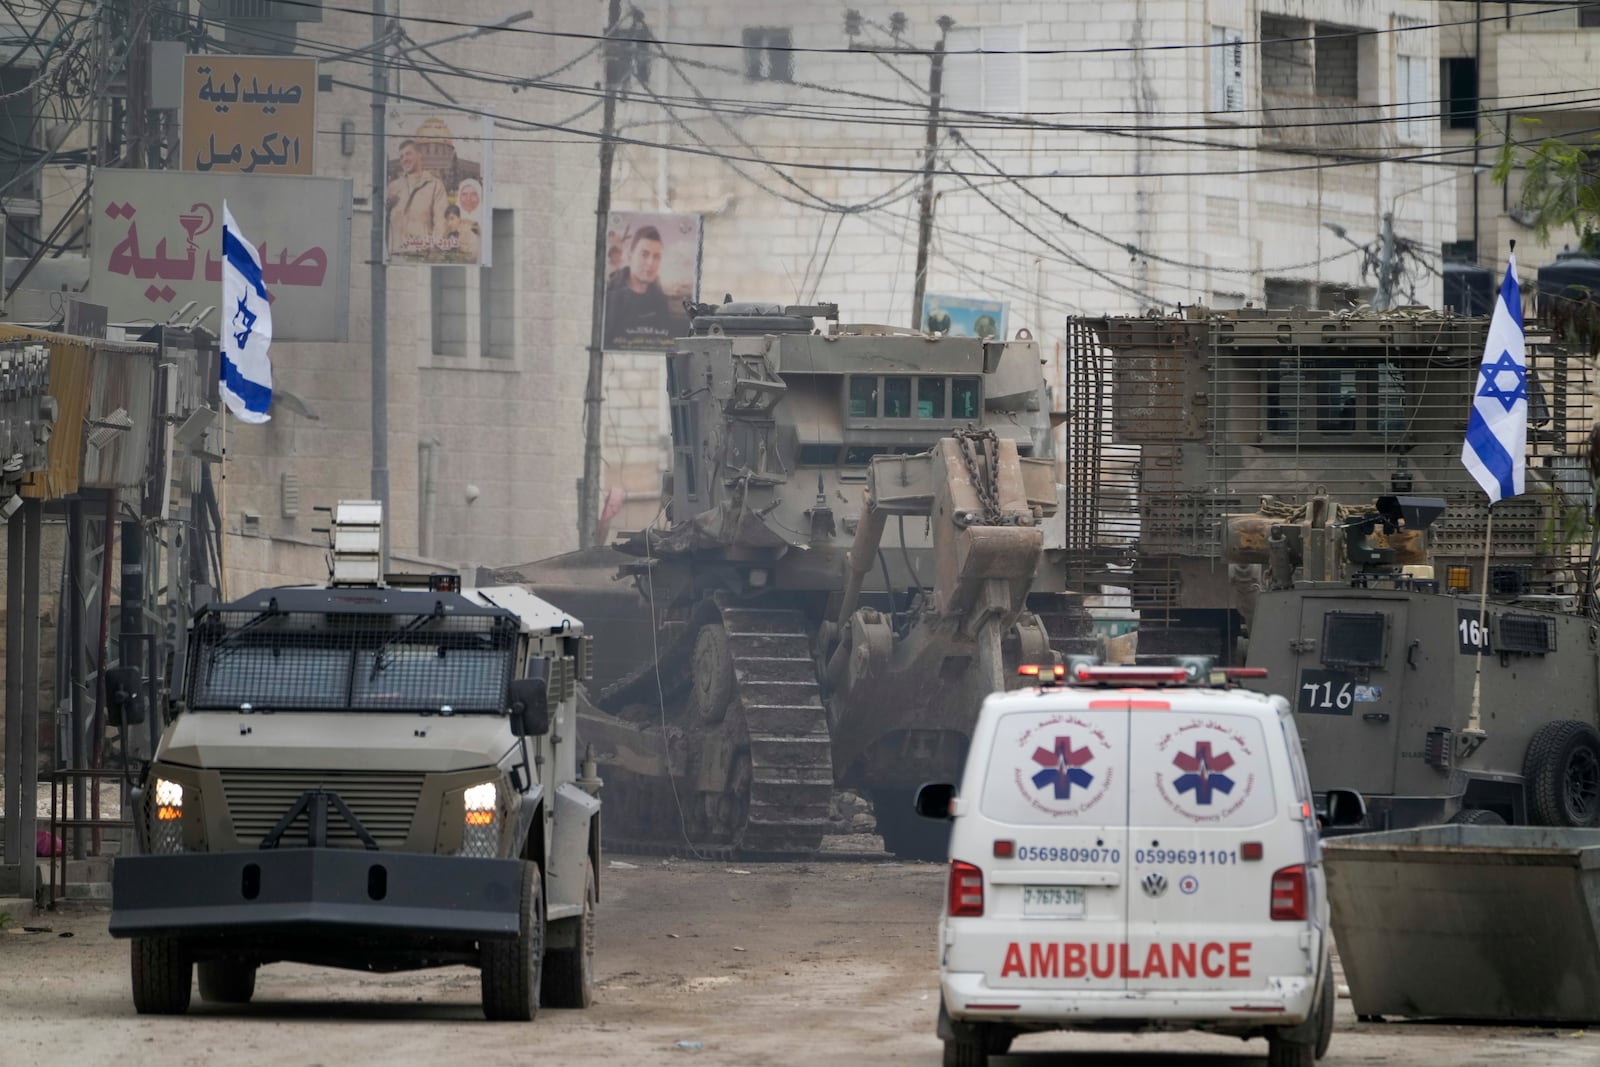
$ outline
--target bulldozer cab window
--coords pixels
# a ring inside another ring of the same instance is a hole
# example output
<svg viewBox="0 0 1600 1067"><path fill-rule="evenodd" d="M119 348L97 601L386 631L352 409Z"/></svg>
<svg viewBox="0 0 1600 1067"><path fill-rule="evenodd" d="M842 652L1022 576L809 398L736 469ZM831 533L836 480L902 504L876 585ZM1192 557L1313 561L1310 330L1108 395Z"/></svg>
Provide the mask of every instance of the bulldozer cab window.
<svg viewBox="0 0 1600 1067"><path fill-rule="evenodd" d="M1317 372L1318 385L1317 394L1317 430L1325 434L1351 434L1356 431L1359 395L1357 372L1352 368L1339 368Z"/></svg>
<svg viewBox="0 0 1600 1067"><path fill-rule="evenodd" d="M849 378L848 393L848 416L854 418L875 418L878 414L878 379L874 377L864 377L858 376Z"/></svg>
<svg viewBox="0 0 1600 1067"><path fill-rule="evenodd" d="M912 414L911 396L912 392L912 380L908 377L888 377L883 380L883 415L887 418L910 418Z"/></svg>
<svg viewBox="0 0 1600 1067"><path fill-rule="evenodd" d="M1305 437L1332 439L1357 439L1369 434L1391 437L1403 434L1407 428L1407 382L1404 368L1393 362L1370 363L1350 361L1328 362L1299 359L1282 359L1263 370L1264 438L1295 441Z"/></svg>
<svg viewBox="0 0 1600 1067"><path fill-rule="evenodd" d="M956 419L978 419L980 415L981 395L979 379L974 377L953 378L951 389L951 416Z"/></svg>
<svg viewBox="0 0 1600 1067"><path fill-rule="evenodd" d="M946 380L942 377L921 377L917 383L917 418L941 419L945 417L946 405Z"/></svg>

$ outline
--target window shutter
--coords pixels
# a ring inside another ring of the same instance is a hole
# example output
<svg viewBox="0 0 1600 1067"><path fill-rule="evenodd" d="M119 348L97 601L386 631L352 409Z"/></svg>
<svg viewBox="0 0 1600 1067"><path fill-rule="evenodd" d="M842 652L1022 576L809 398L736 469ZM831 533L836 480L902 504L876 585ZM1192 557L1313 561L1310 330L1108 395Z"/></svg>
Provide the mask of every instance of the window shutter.
<svg viewBox="0 0 1600 1067"><path fill-rule="evenodd" d="M1019 26L988 27L982 31L982 47L989 53L982 56L984 111L1015 114L1024 110L1024 82L1023 29Z"/></svg>
<svg viewBox="0 0 1600 1067"><path fill-rule="evenodd" d="M1244 111L1243 32L1214 25L1211 29L1210 72L1210 111L1214 113Z"/></svg>
<svg viewBox="0 0 1600 1067"><path fill-rule="evenodd" d="M947 55L944 62L941 88L942 106L962 110L983 110L980 56L973 54L955 54L974 50L982 46L979 30L968 28L953 28L946 36Z"/></svg>
<svg viewBox="0 0 1600 1067"><path fill-rule="evenodd" d="M1415 117L1412 122L1412 140L1422 142L1427 141L1430 124L1427 116L1432 109L1431 94L1428 87L1428 66L1421 57L1413 57L1411 64L1409 94L1413 104Z"/></svg>
<svg viewBox="0 0 1600 1067"><path fill-rule="evenodd" d="M1236 112L1245 110L1244 61L1243 33L1239 30L1227 30L1228 47L1224 49L1227 59L1227 77L1225 111Z"/></svg>

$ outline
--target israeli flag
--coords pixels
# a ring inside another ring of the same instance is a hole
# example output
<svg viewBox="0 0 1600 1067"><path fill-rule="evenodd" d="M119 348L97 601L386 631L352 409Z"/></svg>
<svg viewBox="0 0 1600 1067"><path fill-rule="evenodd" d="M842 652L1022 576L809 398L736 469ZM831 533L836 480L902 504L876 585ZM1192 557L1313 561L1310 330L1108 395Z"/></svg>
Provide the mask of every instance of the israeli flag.
<svg viewBox="0 0 1600 1067"><path fill-rule="evenodd" d="M268 352L272 336L271 309L257 249L241 234L225 202L223 206L223 281L221 355L221 394L229 410L242 422L267 423L272 397L272 374Z"/></svg>
<svg viewBox="0 0 1600 1067"><path fill-rule="evenodd" d="M1510 258L1491 321L1484 352L1476 380L1462 457L1464 465L1486 492L1491 503L1524 493L1526 441L1528 418L1527 367L1521 299L1514 254Z"/></svg>

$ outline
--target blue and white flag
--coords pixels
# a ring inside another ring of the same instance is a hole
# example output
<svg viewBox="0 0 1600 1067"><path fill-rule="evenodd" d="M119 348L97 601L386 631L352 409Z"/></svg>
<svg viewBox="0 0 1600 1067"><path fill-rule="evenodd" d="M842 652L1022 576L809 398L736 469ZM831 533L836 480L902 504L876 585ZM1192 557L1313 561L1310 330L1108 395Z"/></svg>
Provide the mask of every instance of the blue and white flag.
<svg viewBox="0 0 1600 1067"><path fill-rule="evenodd" d="M1527 366L1521 300L1514 255L1510 259L1494 310L1475 386L1462 457L1464 465L1486 492L1491 503L1524 493L1526 443L1528 419Z"/></svg>
<svg viewBox="0 0 1600 1067"><path fill-rule="evenodd" d="M221 395L229 410L242 421L259 424L269 421L272 396L272 375L268 351L272 336L271 310L258 250L241 234L225 202L223 206L223 281L221 355Z"/></svg>

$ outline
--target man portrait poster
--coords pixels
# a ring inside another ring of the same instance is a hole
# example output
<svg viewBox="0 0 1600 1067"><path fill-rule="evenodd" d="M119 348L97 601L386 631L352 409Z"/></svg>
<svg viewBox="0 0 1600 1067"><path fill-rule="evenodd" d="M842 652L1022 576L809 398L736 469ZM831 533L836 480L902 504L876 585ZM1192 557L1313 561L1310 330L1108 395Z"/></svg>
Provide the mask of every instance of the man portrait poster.
<svg viewBox="0 0 1600 1067"><path fill-rule="evenodd" d="M607 237L607 276L603 314L604 349L612 351L670 351L674 341L690 332L684 302L698 296L701 220L697 215L615 212L609 217Z"/></svg>
<svg viewBox="0 0 1600 1067"><path fill-rule="evenodd" d="M389 118L389 152L385 210L385 250L389 264L415 263L433 265L490 266L489 228L484 223L491 211L490 122L442 112L423 113L392 113Z"/></svg>

